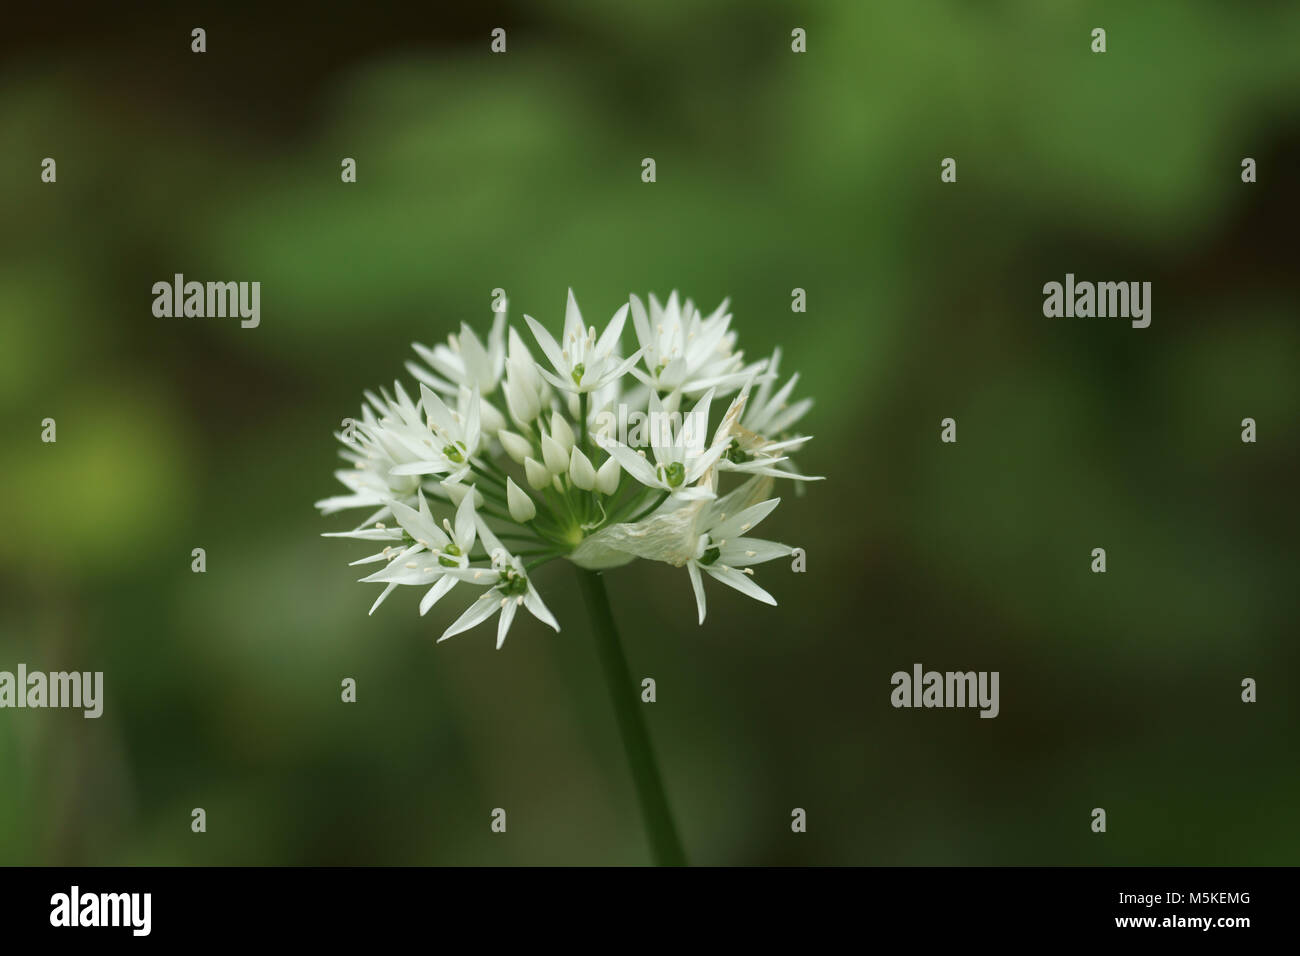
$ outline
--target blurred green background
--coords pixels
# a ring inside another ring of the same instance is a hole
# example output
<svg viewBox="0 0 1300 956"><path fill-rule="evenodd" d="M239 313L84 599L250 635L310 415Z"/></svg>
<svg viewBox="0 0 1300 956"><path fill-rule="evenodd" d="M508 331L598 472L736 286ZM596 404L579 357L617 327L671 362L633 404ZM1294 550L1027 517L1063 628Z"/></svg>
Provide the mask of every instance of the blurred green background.
<svg viewBox="0 0 1300 956"><path fill-rule="evenodd" d="M199 14L142 4L131 16L96 4L66 18L18 8L0 44L0 438L0 668L104 670L105 713L0 710L0 862L92 864L634 864L648 860L633 791L571 567L547 565L538 583L564 629L557 635L523 616L500 653L486 629L433 645L459 604L419 618L415 592L400 592L367 618L376 590L345 565L367 547L318 537L353 517L319 518L311 503L337 491L334 431L369 389L401 377L411 341L440 341L463 320L486 329L492 288L506 288L512 307L558 327L568 286L592 319L608 317L630 292L682 290L707 309L729 294L748 356L780 346L815 404L803 468L829 479L786 501L761 530L808 552L807 575L779 561L760 569L777 609L714 586L702 629L684 570L635 564L607 575L634 673L658 680L650 727L691 861L714 864L1282 864L1300 852L1296 612L1296 246L1300 5L1197 3L515 2L437 9L276 12L234 3ZM912 666L1001 671L1001 715L890 708L890 673ZM1153 323L1042 317L1042 286L1069 271L1081 279L1153 281ZM262 321L155 319L150 287L173 275L262 282ZM489 30L507 28L508 54L489 54ZM939 443L940 418L957 418L959 443ZM1108 574L1089 573L1091 548L1107 548ZM939 183L939 161L957 158L958 183ZM492 808L508 809L508 834L489 832ZM357 184L339 182L342 157L358 159ZM1259 680L1259 703L1239 701L1244 676ZM193 26L208 29L207 54L189 52ZM339 702L341 678L358 680L357 704ZM808 833L790 833L791 808L808 810ZM38 180L43 157L58 160L58 184ZM1089 52L1094 26L1108 29L1108 53ZM190 573L191 548L207 549L207 574ZM207 809L208 833L190 833L192 807ZM44 417L58 420L58 444L39 442ZM1258 160L1259 183L1240 182L1244 156ZM792 288L807 289L808 313L790 313ZM1096 806L1110 815L1104 837L1088 829ZM790 52L792 28L807 29L808 53ZM1258 421L1258 444L1239 441L1245 416ZM658 182L640 182L645 156L656 158Z"/></svg>

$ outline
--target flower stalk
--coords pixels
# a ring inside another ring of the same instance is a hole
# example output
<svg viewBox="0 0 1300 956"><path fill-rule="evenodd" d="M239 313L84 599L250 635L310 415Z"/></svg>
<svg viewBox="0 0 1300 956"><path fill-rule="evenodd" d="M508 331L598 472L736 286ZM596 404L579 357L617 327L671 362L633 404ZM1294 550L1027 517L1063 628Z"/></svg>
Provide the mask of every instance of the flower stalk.
<svg viewBox="0 0 1300 956"><path fill-rule="evenodd" d="M602 573L579 568L578 573L599 656L633 779L654 863L661 866L686 866L686 858L670 808L645 721L638 706L638 687L631 674L619 637Z"/></svg>

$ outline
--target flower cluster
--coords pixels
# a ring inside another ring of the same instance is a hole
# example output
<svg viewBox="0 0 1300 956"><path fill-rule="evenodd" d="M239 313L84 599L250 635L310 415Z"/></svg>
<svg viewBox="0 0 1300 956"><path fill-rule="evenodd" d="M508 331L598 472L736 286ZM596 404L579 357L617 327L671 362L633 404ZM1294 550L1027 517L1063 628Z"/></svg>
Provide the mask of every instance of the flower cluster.
<svg viewBox="0 0 1300 956"><path fill-rule="evenodd" d="M337 436L352 467L335 472L349 493L316 502L323 515L359 507L370 512L355 530L327 535L372 541L383 549L352 564L380 566L360 581L383 585L371 614L399 584L427 589L418 605L421 615L461 584L478 592L475 600L443 634L440 641L483 622L499 611L497 646L501 646L520 606L557 631L559 626L529 577L538 565L562 557L593 571L643 558L687 568L703 624L706 609L703 574L770 605L775 599L753 581L753 566L791 553L791 548L749 534L781 501L769 496L777 479L812 480L798 471L789 456L810 438L794 431L812 400L790 401L798 376L779 382L779 349L770 358L748 364L738 349L726 300L708 317L674 292L664 304L631 296L602 330L586 325L570 290L562 335L558 340L537 320L524 316L540 358L500 311L484 340L466 325L433 349L417 344L407 369L419 385L415 395L396 381L392 391L366 392L360 418L347 420ZM623 356L623 332L630 312L638 348ZM712 429L710 415L730 398Z"/></svg>

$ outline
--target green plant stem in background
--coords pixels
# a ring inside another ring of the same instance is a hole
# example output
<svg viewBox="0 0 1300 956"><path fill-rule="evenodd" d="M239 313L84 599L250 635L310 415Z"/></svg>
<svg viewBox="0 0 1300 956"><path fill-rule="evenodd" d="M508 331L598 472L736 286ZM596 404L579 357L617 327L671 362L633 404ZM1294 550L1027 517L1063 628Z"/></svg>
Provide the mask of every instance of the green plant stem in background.
<svg viewBox="0 0 1300 956"><path fill-rule="evenodd" d="M612 699L617 722L630 765L654 861L657 865L686 866L686 859L669 806L646 726L638 707L637 686L632 679L617 631L604 581L599 571L579 570L581 585L591 621L598 652Z"/></svg>

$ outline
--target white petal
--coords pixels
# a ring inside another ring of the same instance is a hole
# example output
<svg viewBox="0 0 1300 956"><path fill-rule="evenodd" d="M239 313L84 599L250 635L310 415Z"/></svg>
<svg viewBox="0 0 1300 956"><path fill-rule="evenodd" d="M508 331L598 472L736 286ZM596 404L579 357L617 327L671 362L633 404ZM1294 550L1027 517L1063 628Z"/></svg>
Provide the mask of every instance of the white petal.
<svg viewBox="0 0 1300 956"><path fill-rule="evenodd" d="M478 531L483 547L490 559L499 551L509 554L508 550L503 545L481 517L476 515Z"/></svg>
<svg viewBox="0 0 1300 956"><path fill-rule="evenodd" d="M657 351L654 347L655 339L645 307L637 295L631 295L629 301L635 332L642 347L647 366L652 369L657 360Z"/></svg>
<svg viewBox="0 0 1300 956"><path fill-rule="evenodd" d="M715 392L711 388L696 404L690 413L685 417L674 445L685 453L683 458L698 454L704 449L707 438L709 412Z"/></svg>
<svg viewBox="0 0 1300 956"><path fill-rule="evenodd" d="M537 370L544 379L556 388L566 392L577 392L580 388L570 379L566 379L550 372L541 366L537 366Z"/></svg>
<svg viewBox="0 0 1300 956"><path fill-rule="evenodd" d="M642 350L638 349L636 352L611 369L602 372L598 380L588 387L593 389L601 387L621 377L629 371L642 356Z"/></svg>
<svg viewBox="0 0 1300 956"><path fill-rule="evenodd" d="M605 439L596 441L607 452L618 461L619 465L640 483L651 487L660 488L662 484L657 477L654 467L643 457L627 446L613 440Z"/></svg>
<svg viewBox="0 0 1300 956"><path fill-rule="evenodd" d="M446 474L449 470L446 460L439 461L433 460L425 460L399 465L390 470L390 474L395 476L410 475Z"/></svg>
<svg viewBox="0 0 1300 956"><path fill-rule="evenodd" d="M474 494L464 496L458 505L455 522L455 534L458 545L467 556L475 541L477 525L476 516L477 498L482 499L476 488Z"/></svg>
<svg viewBox="0 0 1300 956"><path fill-rule="evenodd" d="M468 419L464 432L464 438L468 455L474 455L477 451L481 436L480 419L482 404L478 388L474 387L468 414Z"/></svg>
<svg viewBox="0 0 1300 956"><path fill-rule="evenodd" d="M373 615L374 612L386 598L398 585L395 583L389 583L369 610L368 614Z"/></svg>
<svg viewBox="0 0 1300 956"><path fill-rule="evenodd" d="M615 314L596 345L596 351L599 356L606 356L612 354L619 342L629 309L629 304L625 303Z"/></svg>
<svg viewBox="0 0 1300 956"><path fill-rule="evenodd" d="M560 628L556 620L530 582L525 597L525 606L537 619L550 626L554 631L559 632Z"/></svg>
<svg viewBox="0 0 1300 956"><path fill-rule="evenodd" d="M451 625L444 632L438 640L440 642L475 626L490 617L498 608L501 597L498 591L492 590L483 595L473 604Z"/></svg>
<svg viewBox="0 0 1300 956"><path fill-rule="evenodd" d="M394 500L390 506L397 521L410 536L417 541L424 541L430 550L444 547L448 542L447 536L427 514L423 514Z"/></svg>
<svg viewBox="0 0 1300 956"><path fill-rule="evenodd" d="M516 612L517 605L514 599L505 598L505 603L502 609L498 625L497 640L496 646L498 650L502 648L511 623Z"/></svg>
<svg viewBox="0 0 1300 956"><path fill-rule="evenodd" d="M695 561L691 561L687 565L689 575L696 599L698 612L698 622L701 626L705 620L706 608L706 600L699 568Z"/></svg>
<svg viewBox="0 0 1300 956"><path fill-rule="evenodd" d="M774 498L746 508L737 514L729 516L711 529L709 534L716 540L729 539L746 533L758 524L778 506L781 498Z"/></svg>
<svg viewBox="0 0 1300 956"><path fill-rule="evenodd" d="M712 565L704 568L711 576L725 584L761 602L775 606L777 602L770 594L753 582L750 576L734 568L718 565Z"/></svg>
<svg viewBox="0 0 1300 956"><path fill-rule="evenodd" d="M453 576L444 575L439 579L420 601L419 612L421 616L425 615L432 606L458 583L458 579Z"/></svg>
<svg viewBox="0 0 1300 956"><path fill-rule="evenodd" d="M563 338L566 344L574 338L580 339L585 336L586 332L585 326L572 289L570 287L567 297Z"/></svg>
<svg viewBox="0 0 1300 956"><path fill-rule="evenodd" d="M546 357L558 372L568 372L563 358L561 349L549 332L539 323L530 316L524 315L525 320ZM539 368L539 371L546 371Z"/></svg>

